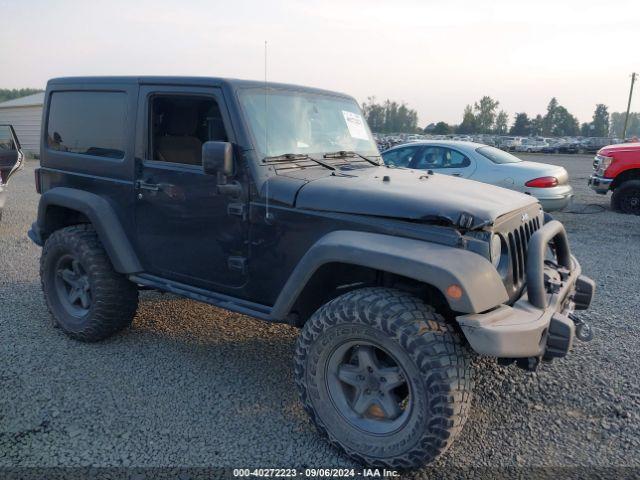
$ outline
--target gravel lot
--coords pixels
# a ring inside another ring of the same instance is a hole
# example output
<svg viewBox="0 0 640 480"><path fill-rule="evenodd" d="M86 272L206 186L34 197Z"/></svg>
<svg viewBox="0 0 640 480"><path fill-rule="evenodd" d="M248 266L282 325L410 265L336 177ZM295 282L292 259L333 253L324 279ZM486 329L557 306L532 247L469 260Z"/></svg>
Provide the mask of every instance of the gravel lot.
<svg viewBox="0 0 640 480"><path fill-rule="evenodd" d="M0 232L0 339L0 466L108 466L347 467L353 464L326 444L314 431L299 404L292 377L292 356L297 330L288 326L272 325L172 296L145 291L132 329L100 344L83 344L68 339L61 331L51 328L40 289L38 270L39 249L26 238L26 231L34 219L38 198L33 187L34 161L12 180ZM596 210L589 203L606 208L593 214L560 213L555 216L566 224L574 254L580 259L585 273L595 279L599 288L592 309L583 315L594 326L595 338L590 344L577 342L570 357L544 365L534 375L513 367L501 368L490 359L478 360L473 413L459 439L437 464L440 473L457 471L454 467L543 466L640 466L640 381L638 377L638 355L640 351L640 218L610 212L609 198L596 195L586 185L593 156L556 156L553 161L568 168L577 195L572 211ZM551 162L551 156L529 155L528 159Z"/></svg>

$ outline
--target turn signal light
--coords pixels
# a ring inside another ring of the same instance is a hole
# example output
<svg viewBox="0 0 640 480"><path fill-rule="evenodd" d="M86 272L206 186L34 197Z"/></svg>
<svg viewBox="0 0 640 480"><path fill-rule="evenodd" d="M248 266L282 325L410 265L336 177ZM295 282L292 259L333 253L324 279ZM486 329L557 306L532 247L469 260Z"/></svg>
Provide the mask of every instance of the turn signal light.
<svg viewBox="0 0 640 480"><path fill-rule="evenodd" d="M461 298L463 293L462 289L459 285L453 284L446 289L446 294L450 297L457 300Z"/></svg>
<svg viewBox="0 0 640 480"><path fill-rule="evenodd" d="M529 181L524 184L528 187L543 188L547 188L554 187L558 185L558 180L556 177L549 176L545 177L540 177Z"/></svg>

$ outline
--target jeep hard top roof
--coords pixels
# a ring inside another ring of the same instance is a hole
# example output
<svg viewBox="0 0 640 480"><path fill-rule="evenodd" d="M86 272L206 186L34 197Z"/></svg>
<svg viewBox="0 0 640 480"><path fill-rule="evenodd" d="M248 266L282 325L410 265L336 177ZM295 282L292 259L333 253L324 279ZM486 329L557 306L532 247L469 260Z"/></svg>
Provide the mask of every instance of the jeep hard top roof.
<svg viewBox="0 0 640 480"><path fill-rule="evenodd" d="M47 87L54 86L85 85L98 85L102 86L110 84L119 85L127 84L150 85L169 85L184 86L209 87L213 86L230 88L234 90L242 88L262 88L266 85L270 88L292 90L325 95L339 96L352 99L352 96L342 93L316 88L297 85L272 82L214 77L167 76L166 76L89 76L85 77L64 77L49 79Z"/></svg>

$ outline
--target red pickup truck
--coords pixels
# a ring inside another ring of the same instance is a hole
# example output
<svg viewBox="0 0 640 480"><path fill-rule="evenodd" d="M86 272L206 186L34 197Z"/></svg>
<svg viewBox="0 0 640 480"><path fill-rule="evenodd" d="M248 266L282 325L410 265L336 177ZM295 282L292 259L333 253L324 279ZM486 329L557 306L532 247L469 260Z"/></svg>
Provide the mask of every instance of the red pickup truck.
<svg viewBox="0 0 640 480"><path fill-rule="evenodd" d="M624 143L626 144L611 145L601 148L596 154L593 165L594 172L589 179L589 184L597 193L606 194L610 189L613 193L611 201L612 209L621 211L630 214L640 215L640 143Z"/></svg>

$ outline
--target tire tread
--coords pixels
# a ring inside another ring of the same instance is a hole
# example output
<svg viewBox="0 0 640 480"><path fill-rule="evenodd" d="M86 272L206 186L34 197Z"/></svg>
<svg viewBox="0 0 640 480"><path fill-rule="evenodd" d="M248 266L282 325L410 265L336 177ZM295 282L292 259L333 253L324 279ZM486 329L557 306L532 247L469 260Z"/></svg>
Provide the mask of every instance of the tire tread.
<svg viewBox="0 0 640 480"><path fill-rule="evenodd" d="M130 325L136 312L138 303L138 288L123 275L115 271L92 225L88 224L80 224L57 230L48 238L44 245L40 265L40 276L46 304L55 326L59 326L71 337L82 342L93 342L105 339ZM49 257L59 245L67 248L82 257L82 264L91 280L92 305L86 325L81 330L73 331L65 329L62 323L57 319L51 304L52 300L46 267L49 263Z"/></svg>
<svg viewBox="0 0 640 480"><path fill-rule="evenodd" d="M416 297L401 291L380 287L372 287L352 291L336 298L319 309L305 324L298 339L294 359L295 382L304 408L316 428L333 445L362 464L400 469L417 467L434 460L448 449L465 424L471 406L473 383L470 353L458 334L434 308ZM429 411L431 418L421 439L403 454L393 458L381 458L368 456L352 450L333 435L316 413L307 391L306 378L306 359L312 345L322 331L338 324L347 322L366 324L380 329L398 342L405 350L424 374L425 382L429 387Z"/></svg>

